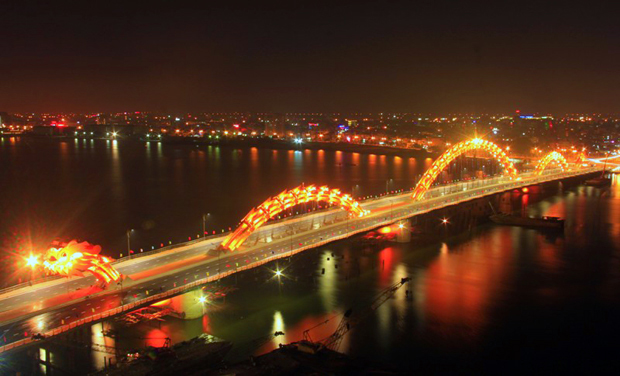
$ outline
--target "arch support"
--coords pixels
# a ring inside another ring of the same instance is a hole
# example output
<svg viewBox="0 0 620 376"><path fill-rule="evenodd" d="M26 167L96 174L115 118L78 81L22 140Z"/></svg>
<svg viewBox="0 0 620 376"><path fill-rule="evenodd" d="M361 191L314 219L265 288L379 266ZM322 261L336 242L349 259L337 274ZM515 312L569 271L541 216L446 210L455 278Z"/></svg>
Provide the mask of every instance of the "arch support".
<svg viewBox="0 0 620 376"><path fill-rule="evenodd" d="M513 179L517 177L517 171L514 165L509 159L505 152L497 145L489 141L477 138L470 140L461 142L455 145L443 153L431 166L424 174L414 189L412 197L415 200L421 200L442 171L454 160L461 155L469 151L476 150L482 150L487 152L495 158L499 163L503 165L505 173Z"/></svg>
<svg viewBox="0 0 620 376"><path fill-rule="evenodd" d="M568 168L568 164L564 156L560 152L554 151L545 155L538 163L533 174L537 175L541 175L547 166L551 163L555 162L561 167L562 171L566 171Z"/></svg>
<svg viewBox="0 0 620 376"><path fill-rule="evenodd" d="M240 224L222 243L222 248L233 251L240 247L243 242L255 231L266 222L288 208L301 204L309 202L325 202L331 205L337 205L356 217L361 217L367 214L367 210L362 209L357 201L347 194L343 194L337 189L331 189L326 186L318 187L313 185L307 186L302 185L293 189L284 191L278 195L268 199L260 205L252 209L243 219Z"/></svg>

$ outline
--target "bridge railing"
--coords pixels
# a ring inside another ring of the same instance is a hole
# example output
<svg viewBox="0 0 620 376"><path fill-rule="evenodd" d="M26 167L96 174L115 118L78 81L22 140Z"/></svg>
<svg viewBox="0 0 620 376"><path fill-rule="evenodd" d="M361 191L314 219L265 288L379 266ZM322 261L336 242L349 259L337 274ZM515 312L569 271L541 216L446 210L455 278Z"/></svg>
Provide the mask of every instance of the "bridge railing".
<svg viewBox="0 0 620 376"><path fill-rule="evenodd" d="M44 277L38 278L27 282L23 282L15 285L10 286L0 289L0 296L7 293L26 287L50 281L65 278L57 275L51 275Z"/></svg>

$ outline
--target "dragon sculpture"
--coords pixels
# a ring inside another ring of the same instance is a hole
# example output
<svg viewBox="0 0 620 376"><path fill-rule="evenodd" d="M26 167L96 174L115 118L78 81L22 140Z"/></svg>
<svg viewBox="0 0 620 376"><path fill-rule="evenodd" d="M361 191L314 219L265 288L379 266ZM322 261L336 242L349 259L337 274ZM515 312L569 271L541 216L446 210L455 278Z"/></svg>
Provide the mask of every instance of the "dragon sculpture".
<svg viewBox="0 0 620 376"><path fill-rule="evenodd" d="M44 268L50 273L67 277L74 276L84 276L85 272L90 271L100 282L107 284L121 280L121 274L110 264L113 260L107 257L100 255L101 247L87 242L78 242L74 240L72 242L59 244L58 248L52 247L44 254L43 264Z"/></svg>

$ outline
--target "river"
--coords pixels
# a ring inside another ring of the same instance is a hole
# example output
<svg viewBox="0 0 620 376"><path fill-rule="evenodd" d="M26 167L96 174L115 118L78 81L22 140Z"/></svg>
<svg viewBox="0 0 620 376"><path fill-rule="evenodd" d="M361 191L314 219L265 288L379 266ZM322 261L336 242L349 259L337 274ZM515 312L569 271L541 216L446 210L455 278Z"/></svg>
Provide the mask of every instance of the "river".
<svg viewBox="0 0 620 376"><path fill-rule="evenodd" d="M159 338L170 337L174 343L205 332L235 343L230 360L264 352L284 343L301 339L303 331L331 318L310 333L315 340L331 334L348 307L363 316L343 341L339 349L351 355L376 360L409 372L564 372L613 371L618 365L615 341L620 333L620 187L615 178L611 188L574 187L531 191L513 198L514 205L529 214L557 215L567 219L564 234L550 234L535 230L486 224L464 233L420 244L416 242L365 247L356 238L334 243L229 279L226 283L235 289L225 297L206 306L204 317L192 320L169 319L160 325L140 325L130 328L127 344L158 344ZM432 161L428 159L331 151L299 151L181 146L93 140L62 141L0 138L2 170L2 244L4 267L9 268L16 251L42 247L54 238L79 238L100 245L112 256L126 248L126 230L133 227L132 248L148 248L167 241L183 241L202 232L202 213L208 213L207 230L232 227L247 211L267 197L304 182L340 187L358 197L411 187L412 182ZM86 369L101 366L103 355L95 352L77 361L60 348L55 356L60 367ZM367 310L372 297L404 276L413 280L374 311ZM274 331L284 331L284 337L268 338ZM14 362L26 362L26 355L14 358ZM284 274L279 278L272 273L277 267ZM102 330L98 323L92 333Z"/></svg>

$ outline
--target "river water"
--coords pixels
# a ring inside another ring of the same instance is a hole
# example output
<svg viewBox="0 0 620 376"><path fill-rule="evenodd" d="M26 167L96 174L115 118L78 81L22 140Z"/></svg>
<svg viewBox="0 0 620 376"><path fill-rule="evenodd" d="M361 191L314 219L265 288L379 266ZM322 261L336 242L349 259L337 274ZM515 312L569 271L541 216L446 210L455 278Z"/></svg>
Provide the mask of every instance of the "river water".
<svg viewBox="0 0 620 376"><path fill-rule="evenodd" d="M125 345L160 345L161 338L170 337L174 343L205 332L235 343L230 360L268 351L281 344L301 339L303 331L330 319L309 333L316 340L333 333L342 313L352 307L358 320L339 348L350 355L376 360L408 372L567 372L612 371L618 367L616 340L620 335L620 186L615 178L610 189L556 186L512 197L514 205L529 214L557 215L567 219L564 234L487 224L455 236L439 236L431 241L366 247L357 238L334 243L229 279L223 283L235 289L225 297L206 306L204 316L191 320L169 319L159 325L141 324L131 328ZM42 247L54 238L78 238L102 245L107 253L115 256L126 248L125 229L134 228L131 247L149 249L152 244L184 240L202 231L201 215L208 212L207 229L219 231L235 224L247 211L267 197L304 182L353 189L356 197L379 194L387 190L406 189L430 163L431 159L324 151L299 151L182 146L83 140L60 141L0 138L0 156L2 164L2 249L5 269L20 249ZM58 348L55 358L61 369L101 367L103 355L94 351L76 363L66 351ZM413 280L375 310L368 309L374 296L406 276ZM27 362L28 357L14 357L13 362ZM285 336L269 338L276 331L284 331ZM284 272L280 279L274 275L275 268Z"/></svg>

